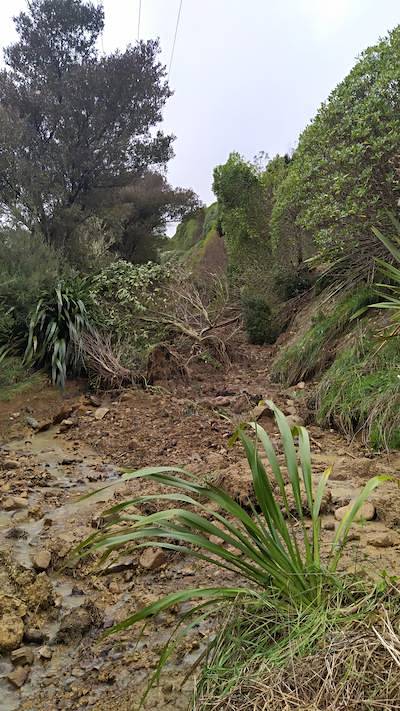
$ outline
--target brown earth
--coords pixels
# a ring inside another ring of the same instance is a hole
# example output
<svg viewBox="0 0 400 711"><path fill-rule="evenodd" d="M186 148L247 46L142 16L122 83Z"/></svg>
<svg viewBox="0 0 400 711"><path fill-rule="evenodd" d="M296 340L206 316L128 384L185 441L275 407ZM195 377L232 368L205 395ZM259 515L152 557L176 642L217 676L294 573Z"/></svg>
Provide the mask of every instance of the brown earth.
<svg viewBox="0 0 400 711"><path fill-rule="evenodd" d="M356 442L349 443L336 433L314 427L306 405L310 387L301 385L284 391L269 380L270 348L246 347L245 353L238 347L238 362L226 373L203 363L192 370L190 381L164 381L147 390L133 389L99 400L86 394L82 382L71 385L65 395L46 387L0 405L1 448L0 453L0 646L0 686L1 710L50 711L57 709L131 710L136 707L148 677L177 618L178 608L159 616L139 637L137 628L106 638L102 633L129 613L170 591L201 585L213 586L233 582L233 576L201 563L177 554L159 556L129 551L111 574L102 575L90 559L72 565L67 558L72 548L95 529L107 501L143 491L144 483L127 483L78 502L79 495L118 480L120 467L136 468L151 464L179 464L222 485L245 506L253 495L247 463L239 444L228 449L228 440L237 422L249 418L258 401L267 397L273 399L293 421L304 421L310 430L316 480L328 464L334 463L323 519L324 547L332 539L339 509L348 504L368 478L378 473L399 474L400 454L373 454ZM343 566L377 576L382 570L399 574L400 526L400 497L395 484L386 484L372 497L371 520L356 525L347 546ZM159 687L148 696L145 708L179 710L187 707L191 682L181 692L179 684L203 649L210 630L205 624L188 638L181 649L173 656ZM279 440L269 413L263 413L259 421L272 435L279 453Z"/></svg>

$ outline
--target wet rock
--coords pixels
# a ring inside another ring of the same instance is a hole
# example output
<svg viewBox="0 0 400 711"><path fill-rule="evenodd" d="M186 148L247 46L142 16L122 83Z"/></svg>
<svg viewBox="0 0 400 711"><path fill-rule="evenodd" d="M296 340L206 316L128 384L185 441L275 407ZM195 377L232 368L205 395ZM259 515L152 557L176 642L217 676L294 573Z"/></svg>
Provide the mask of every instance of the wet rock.
<svg viewBox="0 0 400 711"><path fill-rule="evenodd" d="M302 390L305 389L305 383L306 382L302 381L298 383L294 386L294 389Z"/></svg>
<svg viewBox="0 0 400 711"><path fill-rule="evenodd" d="M62 433L68 431L74 424L74 423L72 419L65 419L61 421L59 428L59 432Z"/></svg>
<svg viewBox="0 0 400 711"><path fill-rule="evenodd" d="M48 646L46 645L39 648L38 652L38 656L42 659L49 660L51 659L53 654L52 649Z"/></svg>
<svg viewBox="0 0 400 711"><path fill-rule="evenodd" d="M362 505L357 514L354 520L358 522L365 520L365 521L369 521L374 519L376 512L375 507L371 502L367 502ZM338 508L334 513L336 520L341 521L348 512L353 508L354 502L350 502L348 505Z"/></svg>
<svg viewBox="0 0 400 711"><path fill-rule="evenodd" d="M6 532L5 537L7 539L19 540L28 538L28 534L27 533L24 529L16 527L13 527Z"/></svg>
<svg viewBox="0 0 400 711"><path fill-rule="evenodd" d="M392 533L388 531L388 532L377 533L377 534L367 539L368 544L378 548L387 548L395 546L399 542L396 538Z"/></svg>
<svg viewBox="0 0 400 711"><path fill-rule="evenodd" d="M28 677L30 672L29 667L19 666L12 672L7 675L7 680L17 688L21 688L26 681Z"/></svg>
<svg viewBox="0 0 400 711"><path fill-rule="evenodd" d="M84 606L80 606L70 611L62 618L59 630L56 636L56 643L67 643L81 638L92 626L92 617L88 609Z"/></svg>
<svg viewBox="0 0 400 711"><path fill-rule="evenodd" d="M38 430L40 426L38 421L33 417L31 416L27 416L25 422L26 420L26 424L35 430Z"/></svg>
<svg viewBox="0 0 400 711"><path fill-rule="evenodd" d="M100 407L95 411L94 416L96 420L102 420L108 414L109 410L109 408L107 407Z"/></svg>
<svg viewBox="0 0 400 711"><path fill-rule="evenodd" d="M141 567L147 570L153 570L158 568L164 564L168 560L166 553L162 549L152 548L146 548L141 555L139 561Z"/></svg>
<svg viewBox="0 0 400 711"><path fill-rule="evenodd" d="M28 507L28 502L27 498L19 496L10 496L5 499L2 504L2 508L6 511L19 510L24 509Z"/></svg>
<svg viewBox="0 0 400 711"><path fill-rule="evenodd" d="M41 644L47 640L48 636L41 630L34 628L28 628L24 632L23 640L28 643Z"/></svg>
<svg viewBox="0 0 400 711"><path fill-rule="evenodd" d="M43 549L36 552L32 557L32 562L35 568L35 569L43 571L47 569L50 565L51 561L51 552L45 549Z"/></svg>
<svg viewBox="0 0 400 711"><path fill-rule="evenodd" d="M15 614L7 613L0 618L0 652L8 652L17 649L20 645L23 639L24 627L22 619Z"/></svg>
<svg viewBox="0 0 400 711"><path fill-rule="evenodd" d="M23 666L28 665L32 665L34 662L34 654L32 650L28 647L21 647L11 652L11 659L12 663Z"/></svg>
<svg viewBox="0 0 400 711"><path fill-rule="evenodd" d="M19 463L17 460L9 459L5 459L2 461L0 461L0 468L4 470L14 470L19 468Z"/></svg>
<svg viewBox="0 0 400 711"><path fill-rule="evenodd" d="M34 582L27 586L23 596L29 606L30 609L45 609L54 603L54 593L52 584L44 571L43 573L38 574Z"/></svg>
<svg viewBox="0 0 400 711"><path fill-rule="evenodd" d="M25 603L19 598L4 594L0 594L0 621L2 617L2 615L11 614L19 618L24 617L27 613L27 607Z"/></svg>

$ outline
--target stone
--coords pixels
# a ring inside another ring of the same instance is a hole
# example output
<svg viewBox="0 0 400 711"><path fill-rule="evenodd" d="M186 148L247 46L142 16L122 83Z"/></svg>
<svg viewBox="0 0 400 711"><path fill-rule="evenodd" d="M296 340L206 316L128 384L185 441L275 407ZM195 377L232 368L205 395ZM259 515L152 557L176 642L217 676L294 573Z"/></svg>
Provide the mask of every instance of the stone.
<svg viewBox="0 0 400 711"><path fill-rule="evenodd" d="M10 459L6 459L0 462L0 467L4 470L14 470L19 468L19 462L16 460Z"/></svg>
<svg viewBox="0 0 400 711"><path fill-rule="evenodd" d="M335 525L333 521L327 521L322 524L323 531L324 530L328 531L332 531L335 529Z"/></svg>
<svg viewBox="0 0 400 711"><path fill-rule="evenodd" d="M2 508L6 511L19 510L24 509L28 507L28 502L27 498L19 496L10 496L5 499L2 504Z"/></svg>
<svg viewBox="0 0 400 711"><path fill-rule="evenodd" d="M88 631L92 625L92 620L89 611L83 606L79 606L65 614L61 621L60 627L56 636L56 643L68 643L74 640L80 639L84 633Z"/></svg>
<svg viewBox="0 0 400 711"><path fill-rule="evenodd" d="M23 666L28 665L32 665L34 662L34 654L32 650L28 647L21 647L11 652L11 659L12 663Z"/></svg>
<svg viewBox="0 0 400 711"><path fill-rule="evenodd" d="M376 512L375 507L371 502L367 502L362 505L357 514L354 520L355 522L366 521L370 521L374 519ZM354 502L351 502L347 505L336 509L335 513L335 517L337 521L342 521L345 515L353 508Z"/></svg>
<svg viewBox="0 0 400 711"><path fill-rule="evenodd" d="M29 667L18 666L15 670L7 675L8 681L16 687L19 688L23 686L27 679L29 675Z"/></svg>
<svg viewBox="0 0 400 711"><path fill-rule="evenodd" d="M9 652L18 648L21 644L24 632L24 625L22 619L15 614L11 613L5 613L0 619L0 652Z"/></svg>
<svg viewBox="0 0 400 711"><path fill-rule="evenodd" d="M26 628L23 638L25 642L30 643L37 644L41 644L49 638L45 633L38 629L34 628Z"/></svg>
<svg viewBox="0 0 400 711"><path fill-rule="evenodd" d="M302 381L298 383L293 387L296 389L302 390L305 389L305 383L306 382Z"/></svg>
<svg viewBox="0 0 400 711"><path fill-rule="evenodd" d="M128 556L124 556L119 558L116 562L107 568L107 574L124 572L124 571L132 569L136 566L136 562L134 557Z"/></svg>
<svg viewBox="0 0 400 711"><path fill-rule="evenodd" d="M39 429L40 426L38 421L34 418L31 416L27 416L26 418L26 422L31 428L35 430Z"/></svg>
<svg viewBox="0 0 400 711"><path fill-rule="evenodd" d="M35 568L35 569L43 571L47 569L50 565L51 561L51 552L45 549L43 549L36 552L32 557L32 562Z"/></svg>
<svg viewBox="0 0 400 711"><path fill-rule="evenodd" d="M107 407L101 407L97 408L94 414L95 419L98 420L102 420L106 416L109 411L109 408Z"/></svg>
<svg viewBox="0 0 400 711"><path fill-rule="evenodd" d="M165 552L161 549L153 548L146 548L141 555L139 561L141 567L147 570L153 570L158 568L164 564L167 560L167 556Z"/></svg>
<svg viewBox="0 0 400 711"><path fill-rule="evenodd" d="M231 406L232 413L239 414L245 411L249 408L249 401L248 397L244 394L242 394L234 400Z"/></svg>
<svg viewBox="0 0 400 711"><path fill-rule="evenodd" d="M394 535L390 532L383 532L381 533L377 533L374 537L369 537L367 541L368 544L378 548L385 548L392 547L396 545L398 541Z"/></svg>
<svg viewBox="0 0 400 711"><path fill-rule="evenodd" d="M291 429L294 427L299 426L304 426L304 421L300 416L296 414L295 416L289 414L286 418L288 424Z"/></svg>
<svg viewBox="0 0 400 711"><path fill-rule="evenodd" d="M45 646L40 647L38 651L38 656L42 659L49 660L51 659L53 654L52 650L49 646L45 645Z"/></svg>
<svg viewBox="0 0 400 711"><path fill-rule="evenodd" d="M63 420L62 420L59 427L59 431L60 433L68 431L73 425L74 423L72 419L65 419Z"/></svg>

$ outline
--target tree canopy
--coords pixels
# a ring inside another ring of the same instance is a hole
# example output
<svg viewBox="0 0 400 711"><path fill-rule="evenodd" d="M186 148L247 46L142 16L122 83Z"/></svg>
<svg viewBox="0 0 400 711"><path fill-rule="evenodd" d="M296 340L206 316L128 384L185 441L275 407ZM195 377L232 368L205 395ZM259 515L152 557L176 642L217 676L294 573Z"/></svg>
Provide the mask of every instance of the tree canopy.
<svg viewBox="0 0 400 711"><path fill-rule="evenodd" d="M33 0L26 11L14 18L19 40L5 51L7 68L0 74L0 208L13 224L21 224L42 235L48 243L68 250L76 228L96 214L107 220L104 208L104 193L108 191L124 200L127 190L141 182L149 171L153 174L163 170L172 155L173 137L157 129L164 105L171 93L167 83L165 67L159 62L159 43L153 40L139 42L124 51L101 57L96 44L104 23L104 13L100 6L81 0ZM180 210L191 209L193 193L182 191L165 201L165 181L160 176L158 183L160 195L153 189L154 207L159 227L163 201L168 215L171 201L176 206L181 201Z"/></svg>

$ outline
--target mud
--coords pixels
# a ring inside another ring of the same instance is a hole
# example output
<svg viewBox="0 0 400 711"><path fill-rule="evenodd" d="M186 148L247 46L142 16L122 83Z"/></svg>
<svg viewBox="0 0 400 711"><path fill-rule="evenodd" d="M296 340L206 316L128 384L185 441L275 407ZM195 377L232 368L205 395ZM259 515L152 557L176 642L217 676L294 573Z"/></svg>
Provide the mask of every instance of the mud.
<svg viewBox="0 0 400 711"><path fill-rule="evenodd" d="M75 384L63 400L50 394L47 388L30 396L29 414L48 429L35 433L26 421L23 401L1 404L3 446L0 452L0 615L15 614L23 621L23 637L16 647L28 647L33 653L33 664L25 665L27 679L18 689L7 678L14 669L9 650L0 655L0 708L6 710L53 711L57 709L131 710L135 708L180 610L175 609L160 616L139 635L135 628L113 636L104 636L108 629L136 609L171 591L188 587L221 585L221 573L210 566L176 554L164 558L153 570L145 569L135 551L128 553L112 574L102 575L91 559L72 564L68 556L75 545L95 530L106 503L144 490L139 482L109 488L90 499L80 500L80 496L119 479L121 467L135 468L151 464L180 464L223 486L243 505L253 496L248 467L239 445L229 450L228 441L236 422L247 419L261 398L270 397L293 419L311 422L307 407L308 385L283 391L268 380L270 349L246 348L246 355L226 374L205 364L193 371L190 382L162 382L146 391L135 389L99 401L82 393L82 384ZM372 454L356 442L348 443L336 433L323 431L309 423L316 480L329 464L335 464L323 515L324 551L334 535L335 511L349 503L369 477L381 472L399 476L400 454ZM346 549L343 567L377 577L381 572L400 573L400 497L396 483L389 483L373 494L374 520L357 524ZM194 631L168 663L167 672L144 704L148 709L185 709L189 703L192 679L181 689L182 680L202 652L212 629L206 625ZM280 448L272 419L264 412L260 420ZM223 583L238 582L227 572ZM98 406L107 408L99 418ZM38 563L49 564L38 570Z"/></svg>

